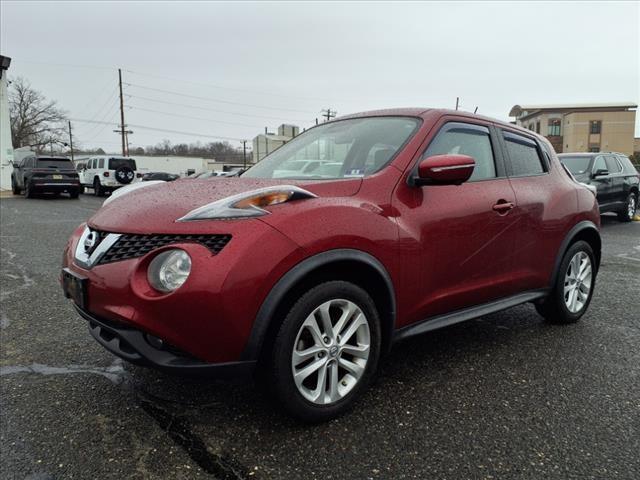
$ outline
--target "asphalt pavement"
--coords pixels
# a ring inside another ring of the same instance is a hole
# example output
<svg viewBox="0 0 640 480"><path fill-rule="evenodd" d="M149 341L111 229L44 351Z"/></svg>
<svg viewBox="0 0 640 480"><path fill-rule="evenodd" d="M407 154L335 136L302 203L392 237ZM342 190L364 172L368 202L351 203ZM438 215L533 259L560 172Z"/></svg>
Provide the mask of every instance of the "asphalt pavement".
<svg viewBox="0 0 640 480"><path fill-rule="evenodd" d="M546 325L529 304L405 341L394 349L382 366L379 378L350 414L320 426L302 425L281 414L260 389L249 383L183 379L122 363L99 346L88 334L85 321L78 317L60 291L58 277L63 246L73 229L98 209L101 200L84 194L79 200L7 198L0 199L0 479L186 479L197 478L324 479L640 479L640 221L622 225L613 217L603 217L603 260L594 298L587 314L575 326Z"/></svg>

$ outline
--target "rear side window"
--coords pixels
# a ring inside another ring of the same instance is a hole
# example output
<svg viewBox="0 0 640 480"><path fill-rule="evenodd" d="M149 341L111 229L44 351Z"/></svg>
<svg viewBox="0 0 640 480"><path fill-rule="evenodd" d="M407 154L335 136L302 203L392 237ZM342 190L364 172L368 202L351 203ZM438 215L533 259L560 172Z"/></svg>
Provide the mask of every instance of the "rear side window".
<svg viewBox="0 0 640 480"><path fill-rule="evenodd" d="M100 168L100 169L104 168L104 158L100 158L98 161L98 168Z"/></svg>
<svg viewBox="0 0 640 480"><path fill-rule="evenodd" d="M607 169L611 174L619 173L623 170L622 169L619 163L616 158L612 155L607 155L605 158Z"/></svg>
<svg viewBox="0 0 640 480"><path fill-rule="evenodd" d="M472 175L469 181L496 178L496 170L493 152L488 128L481 126L462 123L449 123L444 126L431 143L421 158L426 158L430 156L444 154L458 154L471 156L475 160L476 164Z"/></svg>
<svg viewBox="0 0 640 480"><path fill-rule="evenodd" d="M37 158L37 168L46 168L67 169L74 169L73 165L69 159L47 158Z"/></svg>
<svg viewBox="0 0 640 480"><path fill-rule="evenodd" d="M537 144L533 141L526 137L508 132L503 132L505 142L508 156L511 164L511 172L512 176L525 176L542 174L546 172Z"/></svg>

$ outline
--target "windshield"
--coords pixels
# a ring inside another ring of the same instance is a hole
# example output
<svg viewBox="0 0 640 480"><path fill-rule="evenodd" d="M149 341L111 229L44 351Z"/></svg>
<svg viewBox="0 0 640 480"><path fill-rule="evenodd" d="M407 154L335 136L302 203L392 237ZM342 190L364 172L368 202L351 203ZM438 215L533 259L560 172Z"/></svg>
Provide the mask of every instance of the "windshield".
<svg viewBox="0 0 640 480"><path fill-rule="evenodd" d="M109 158L109 165L108 170L115 170L119 168L124 165L129 167L131 169L136 171L136 164L135 160L131 159L117 158Z"/></svg>
<svg viewBox="0 0 640 480"><path fill-rule="evenodd" d="M586 173L588 169L591 161L591 157L587 156L566 156L560 157L561 162L565 165L572 174L577 175Z"/></svg>
<svg viewBox="0 0 640 480"><path fill-rule="evenodd" d="M69 159L53 158L38 158L37 163L37 168L44 168L67 169L74 169L73 165Z"/></svg>
<svg viewBox="0 0 640 480"><path fill-rule="evenodd" d="M418 128L420 119L408 117L368 117L333 122L313 128L293 139L266 157L244 173L241 177L256 178L306 179L333 179L365 176L376 172L385 167Z"/></svg>

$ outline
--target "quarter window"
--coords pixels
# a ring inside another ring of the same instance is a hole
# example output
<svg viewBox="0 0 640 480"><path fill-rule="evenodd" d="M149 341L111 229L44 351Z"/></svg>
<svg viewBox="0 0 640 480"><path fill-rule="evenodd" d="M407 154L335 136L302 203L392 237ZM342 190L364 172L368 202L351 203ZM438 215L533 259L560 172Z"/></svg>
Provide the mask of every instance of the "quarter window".
<svg viewBox="0 0 640 480"><path fill-rule="evenodd" d="M460 123L449 123L437 135L431 143L421 158L426 158L430 156L444 154L458 154L471 156L475 161L476 164L472 175L469 181L487 179L496 177L496 170L492 146L490 139L489 130L485 127Z"/></svg>
<svg viewBox="0 0 640 480"><path fill-rule="evenodd" d="M506 132L503 132L507 151L511 165L511 174L514 176L521 176L536 175L544 173L545 169L537 145L534 141L520 135Z"/></svg>
<svg viewBox="0 0 640 480"><path fill-rule="evenodd" d="M99 162L98 164L98 168L102 169L103 167L104 169L104 158L101 158L97 161Z"/></svg>

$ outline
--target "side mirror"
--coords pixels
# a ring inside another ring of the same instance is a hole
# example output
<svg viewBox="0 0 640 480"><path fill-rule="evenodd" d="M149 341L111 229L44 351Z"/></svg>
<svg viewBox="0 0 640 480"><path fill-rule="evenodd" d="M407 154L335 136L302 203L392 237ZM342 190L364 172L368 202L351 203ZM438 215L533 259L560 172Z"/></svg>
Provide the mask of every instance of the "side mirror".
<svg viewBox="0 0 640 480"><path fill-rule="evenodd" d="M420 161L418 168L417 176L413 178L414 184L418 186L430 184L443 185L459 185L467 181L471 176L475 167L475 161L472 157L465 155L449 154L431 156Z"/></svg>
<svg viewBox="0 0 640 480"><path fill-rule="evenodd" d="M599 169L594 172L593 177L594 178L601 176L605 176L609 175L609 171L606 169Z"/></svg>

